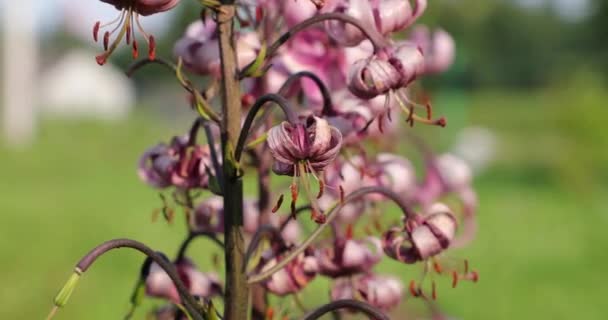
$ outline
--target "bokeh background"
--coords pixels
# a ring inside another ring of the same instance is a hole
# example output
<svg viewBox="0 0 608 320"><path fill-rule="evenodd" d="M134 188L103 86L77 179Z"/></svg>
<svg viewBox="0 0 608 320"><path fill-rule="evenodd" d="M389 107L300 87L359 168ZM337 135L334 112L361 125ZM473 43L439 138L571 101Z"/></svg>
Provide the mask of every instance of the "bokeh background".
<svg viewBox="0 0 608 320"><path fill-rule="evenodd" d="M606 130L608 91L608 2L603 0L434 0L421 22L447 29L457 41L457 62L447 74L423 80L424 89L431 93L438 114L446 114L450 125L444 129L413 128L440 152L465 150L476 165L475 183L480 199L478 239L468 248L453 254L467 258L482 274L478 284L464 284L454 291L446 282L440 288L439 305L446 315L458 319L606 319L605 299L608 295L606 272L608 236L608 134ZM160 205L157 193L137 181L135 164L143 149L188 129L190 116L183 92L161 68L150 68L129 81L120 72L130 61L129 52L120 52L112 58L113 65L98 69L93 58L97 49L90 38L91 27L97 19L110 20L113 8L94 0L3 1L0 39L3 139L0 143L0 319L42 319L50 309L54 294L66 280L75 262L91 247L109 238L132 237L171 254L184 236L183 223L151 222L152 211ZM124 316L142 257L128 251L116 251L103 257L84 277L67 307L63 309L56 319L118 319ZM186 0L175 13L143 20L147 28L158 34L160 55L170 55L172 43L198 14ZM193 249L202 269L214 269L209 257L214 248L200 240ZM322 282L306 290L304 303L309 307L323 300L327 289ZM381 268L409 278L414 270L400 264L386 263ZM136 316L144 319L146 308L159 303L151 300ZM404 142L404 154L410 152Z"/></svg>

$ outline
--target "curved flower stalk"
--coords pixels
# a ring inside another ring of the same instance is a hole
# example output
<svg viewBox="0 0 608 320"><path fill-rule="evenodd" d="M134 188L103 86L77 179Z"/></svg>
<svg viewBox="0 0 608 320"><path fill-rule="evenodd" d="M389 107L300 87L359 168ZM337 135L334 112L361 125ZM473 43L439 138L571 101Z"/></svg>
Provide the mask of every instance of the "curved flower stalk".
<svg viewBox="0 0 608 320"><path fill-rule="evenodd" d="M139 52L135 30L137 29L142 35L148 46L148 55L149 59L154 60L156 53L156 42L154 36L147 33L142 26L139 20L139 16L146 16L170 10L178 4L181 0L100 0L103 2L113 5L120 12L117 18L109 22L102 24L99 20L94 24L93 31L93 37L96 43L99 38L99 32L104 29L112 30L104 32L102 42L103 42L104 52L96 57L97 63L101 65L105 64L108 58L118 46L125 37L126 44L132 46L132 54L134 59L138 58ZM117 32L118 33L110 45L110 38Z"/></svg>
<svg viewBox="0 0 608 320"><path fill-rule="evenodd" d="M141 180L153 187L162 189L171 186L181 189L203 188L207 188L209 184L209 178L213 173L213 167L211 159L211 151L209 146L190 145L188 136L183 136L179 137L174 137L168 145L161 143L145 151L139 160L138 169L138 174Z"/></svg>
<svg viewBox="0 0 608 320"><path fill-rule="evenodd" d="M442 29L436 30L432 33L427 26L419 25L414 28L409 36L409 40L418 45L420 48L424 56L425 65L422 74L435 74L444 72L453 64L455 56L455 44L454 40L449 33Z"/></svg>
<svg viewBox="0 0 608 320"><path fill-rule="evenodd" d="M445 274L452 277L452 284L455 288L459 280L470 280L476 282L478 278L477 272L469 270L468 261L464 261L464 270L457 268L447 268L435 257L449 248L456 234L457 222L450 208L441 203L434 203L423 216L417 215L406 218L402 227L394 227L383 234L383 243L384 251L389 257L407 264L411 264L422 261L425 265L423 278L417 283L413 279L410 283L410 293L416 297L427 297L422 288L422 284L428 274ZM437 297L435 280L431 279L431 294L432 300Z"/></svg>
<svg viewBox="0 0 608 320"><path fill-rule="evenodd" d="M339 153L342 143L342 136L339 130L330 126L326 120L315 116L309 116L305 122L293 124L286 121L270 129L267 141L269 149L275 160L272 171L280 175L287 175L295 177L291 185L292 195L292 212L294 209L298 194L298 178L301 179L306 194L313 205L312 216L317 223L324 223L325 215L317 208L315 197L312 193L308 175L312 175L320 184L320 191L316 199L323 194L323 170L333 162Z"/></svg>
<svg viewBox="0 0 608 320"><path fill-rule="evenodd" d="M425 11L427 4L426 0L348 0L336 0L324 7L323 12L337 12L344 13L358 19L367 28L373 28L386 37L392 33L401 31L413 24ZM366 39L361 31L348 25L345 25L339 21L327 21L326 27L330 35L339 43L346 46L354 46Z"/></svg>
<svg viewBox="0 0 608 320"><path fill-rule="evenodd" d="M395 277L378 275L370 273L351 279L341 279L335 282L330 293L332 301L336 301L344 299L354 299L359 298L373 306L385 311L391 310L400 304L403 299L404 290L403 285L399 279Z"/></svg>

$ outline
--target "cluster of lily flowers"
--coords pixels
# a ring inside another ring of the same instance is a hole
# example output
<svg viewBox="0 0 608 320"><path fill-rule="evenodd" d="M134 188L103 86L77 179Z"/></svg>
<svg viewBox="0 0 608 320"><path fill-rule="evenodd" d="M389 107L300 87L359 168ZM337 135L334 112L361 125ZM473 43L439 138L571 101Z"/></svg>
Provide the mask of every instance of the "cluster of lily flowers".
<svg viewBox="0 0 608 320"><path fill-rule="evenodd" d="M392 310L408 296L437 300L436 276L450 277L453 288L462 280L477 281L478 275L465 260L446 258L446 252L468 245L475 235L477 200L472 184L472 173L465 162L450 154L436 155L413 135L403 133L402 123L446 126L445 118L434 118L429 101L416 102L410 89L417 78L446 71L454 61L455 43L447 32L415 24L427 7L427 0L243 0L238 3L239 26L235 39L238 66L245 71L263 57L263 63L243 78L243 109L248 110L256 99L269 92L278 94L290 102L297 117L277 124L276 115L268 111L253 127L244 155L244 166L254 167L265 155L272 158L271 170L277 175L291 177L291 183L283 189L292 195L290 207L282 206L286 196L281 192L272 195L274 207L260 205L261 199L248 198L244 204L244 231L249 242L258 241L260 230L271 230L267 249L250 252L257 263L248 271L254 275L272 269L300 244L305 234L300 213L309 211L314 222L331 226L331 236L318 239L277 271L259 283L267 292L279 296L298 295L319 275L333 280L329 296L332 300L359 299L383 310ZM218 145L196 143L196 129L187 134L157 145L144 152L139 163L138 174L145 183L162 191L171 189L176 195L190 195L194 191L216 190L220 175ZM164 12L176 6L179 0L101 0L115 6L121 12L113 24L95 23L93 32L95 40L102 39L104 50L96 59L102 65L123 40L132 47L134 58L138 55L135 25L148 45L149 60L156 58L154 37L143 30L137 17ZM219 41L213 19L199 19L190 25L174 46L174 55L188 72L209 77L211 85L221 79ZM174 201L187 212L189 232L205 233L221 240L224 220L221 196L198 196L191 204ZM193 296L209 299L223 292L221 281L217 274L200 272L189 258L181 254L173 263ZM147 295L163 298L179 306L180 296L168 275L153 262L141 269ZM389 200L385 194L369 194L346 202L345 197L363 187L380 187L392 191L411 209L389 226L385 206ZM424 159L424 176L419 176L410 160L397 154L371 151L371 145L382 146L399 135L411 143ZM404 263L421 265L422 275L404 284L402 277L378 274L373 269L385 257ZM267 50L269 44L291 29L293 35L275 50ZM342 19L329 19L332 14L346 15L357 20L361 28ZM300 27L315 17L319 18L315 25ZM398 40L390 37L403 31L406 36ZM277 318L277 312L267 313L266 319ZM212 7L215 1L201 1ZM334 217L327 214L338 207ZM283 310L286 317L292 316L289 310ZM168 313L163 308L157 316Z"/></svg>

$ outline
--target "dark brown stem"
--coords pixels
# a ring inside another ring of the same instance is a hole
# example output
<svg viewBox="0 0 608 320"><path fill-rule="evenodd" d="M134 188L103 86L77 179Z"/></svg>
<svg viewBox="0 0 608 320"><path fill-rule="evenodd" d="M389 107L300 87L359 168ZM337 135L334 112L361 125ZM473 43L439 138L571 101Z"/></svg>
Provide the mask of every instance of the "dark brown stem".
<svg viewBox="0 0 608 320"><path fill-rule="evenodd" d="M264 105L269 102L273 102L279 106L285 114L287 121L293 124L297 123L298 119L297 115L288 100L277 94L265 94L258 99L251 108L247 115L235 149L235 158L237 162L240 160L245 144L246 140L249 135L251 126L257 114Z"/></svg>
<svg viewBox="0 0 608 320"><path fill-rule="evenodd" d="M330 92L323 82L318 76L311 72L307 71L302 71L297 73L290 75L288 79L284 82L280 89L279 88L278 94L282 96L286 96L287 92L295 82L304 78L308 78L314 82L317 86L322 95L323 99L323 104L322 115L327 116L334 116L337 114L333 107L333 105Z"/></svg>
<svg viewBox="0 0 608 320"><path fill-rule="evenodd" d="M112 249L123 248L130 248L140 251L153 260L164 270L171 279L180 295L185 307L192 317L193 319L204 320L198 310L197 303L193 297L189 294L189 290L185 286L172 263L167 260L160 254L156 252L144 244L134 240L126 239L116 239L107 241L93 249L79 261L75 268L83 273L101 256Z"/></svg>
<svg viewBox="0 0 608 320"><path fill-rule="evenodd" d="M324 315L331 312L341 309L348 309L357 311L365 314L372 319L383 320L389 320L391 319L380 310L373 306L364 302L356 300L350 300L337 300L322 306L312 311L303 318L303 320L313 320L320 319Z"/></svg>
<svg viewBox="0 0 608 320"><path fill-rule="evenodd" d="M325 13L323 14L319 14L301 22L291 28L277 39L267 50L267 57L272 57L284 43L285 43L292 37L298 33L318 23L330 20L335 20L343 22L343 23L352 25L364 34L365 37L370 40L374 48L374 52L377 52L387 46L388 44L387 40L374 28L365 26L357 19L344 13ZM241 78L245 76L242 71L240 74ZM247 70L248 66L242 70Z"/></svg>
<svg viewBox="0 0 608 320"><path fill-rule="evenodd" d="M222 122L221 128L223 159L224 191L224 211L225 219L224 226L226 289L224 297L225 305L224 320L240 320L247 319L249 314L249 288L246 275L243 270L245 245L242 232L243 220L243 186L238 167L238 162L234 160L234 148L237 144L241 127L241 101L236 48L234 40L234 20L236 7L233 0L221 0L222 4L217 12L216 20L221 62L221 74Z"/></svg>

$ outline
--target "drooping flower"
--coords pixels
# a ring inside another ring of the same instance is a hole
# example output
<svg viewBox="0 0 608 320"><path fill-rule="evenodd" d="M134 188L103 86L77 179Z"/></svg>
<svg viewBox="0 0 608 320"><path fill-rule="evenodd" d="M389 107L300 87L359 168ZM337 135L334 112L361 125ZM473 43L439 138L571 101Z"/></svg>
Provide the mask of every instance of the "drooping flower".
<svg viewBox="0 0 608 320"><path fill-rule="evenodd" d="M107 28L112 30L104 32L103 37L103 42L104 52L96 57L98 64L103 65L111 54L119 45L124 37L127 44L132 46L132 54L134 58L138 57L139 51L136 38L135 30L136 26L144 38L148 46L148 56L150 60L155 58L156 43L154 36L147 33L143 28L139 20L139 16L146 16L170 10L178 4L180 0L100 0L103 2L113 5L120 12L117 18L110 22L102 24L99 20L94 24L93 31L93 37L96 43L99 38L99 34L100 30ZM117 31L118 33L110 45L110 39Z"/></svg>
<svg viewBox="0 0 608 320"><path fill-rule="evenodd" d="M208 298L222 293L222 287L219 278L216 274L210 273L204 273L198 270L191 260L184 258L174 264L181 279L192 295L203 298ZM145 286L146 294L153 297L163 298L177 304L182 302L176 287L166 272L156 263L152 263L148 274L145 281Z"/></svg>
<svg viewBox="0 0 608 320"><path fill-rule="evenodd" d="M318 264L316 259L313 254L312 249L309 248L292 260L283 268L273 274L266 280L262 283L264 287L272 293L281 296L298 292L308 285L308 283L314 279L318 271ZM263 253L258 266L256 269L260 272L270 269L280 261L282 253L277 253L272 250L268 250Z"/></svg>
<svg viewBox="0 0 608 320"><path fill-rule="evenodd" d="M428 259L438 254L448 248L455 235L457 225L456 220L450 210L446 205L439 203L435 203L429 210L429 214L423 217L418 216L411 218L405 223L403 227L395 227L386 232L383 237L383 244L385 252L389 257L409 264Z"/></svg>
<svg viewBox="0 0 608 320"><path fill-rule="evenodd" d="M139 161L138 172L140 179L150 185L156 188L165 188L171 186L184 189L197 188L207 188L209 180L209 172L212 172L209 145L202 146L198 145L190 146L187 135L179 137L174 137L169 145L162 143L155 146L145 151Z"/></svg>
<svg viewBox="0 0 608 320"><path fill-rule="evenodd" d="M281 175L288 175L294 177L291 188L292 192L292 213L295 209L295 202L297 198L297 178L301 179L307 196L315 208L312 211L313 219L320 223L324 222L325 216L316 206L315 196L312 195L309 174L314 176L320 184L324 185L322 171L334 161L340 150L342 143L342 136L339 130L329 125L326 120L315 116L309 116L305 122L293 124L284 122L270 129L268 133L267 141L269 149L275 160L273 167L274 172ZM317 197L323 194L322 189Z"/></svg>
<svg viewBox="0 0 608 320"><path fill-rule="evenodd" d="M459 280L466 280L477 281L478 275L476 271L469 270L468 261L463 262L464 269L448 267L442 264L437 256L449 248L456 234L457 224L455 217L449 207L441 203L434 203L424 216L417 215L407 218L402 227L393 227L383 234L383 247L386 255L396 260L409 264L424 262L424 276L417 284L413 279L410 285L410 293L417 297L425 297L422 286L427 274L447 275L452 277L453 287L456 287ZM431 297L436 300L436 288L435 281L431 278Z"/></svg>
<svg viewBox="0 0 608 320"><path fill-rule="evenodd" d="M423 72L425 74L434 74L444 72L453 64L455 55L455 44L454 40L449 33L442 29L438 29L432 33L426 26L420 25L414 28L409 38L409 40L417 44L420 48L424 56L425 65Z"/></svg>
<svg viewBox="0 0 608 320"><path fill-rule="evenodd" d="M382 35L386 35L403 30L412 24L422 15L426 8L427 4L427 0L416 0L413 7L411 0L343 0L339 1L332 1L322 10L325 12L338 12L346 14L355 18L366 28L374 28ZM363 33L357 27L333 20L326 23L326 27L330 35L339 43L346 46L354 46L366 39Z"/></svg>
<svg viewBox="0 0 608 320"><path fill-rule="evenodd" d="M331 247L318 249L315 255L319 265L319 273L326 276L334 278L349 276L368 272L381 260L382 254L382 247L379 239L373 237L369 237L364 240L358 240L343 238L336 238Z"/></svg>
<svg viewBox="0 0 608 320"><path fill-rule="evenodd" d="M365 58L357 60L350 68L347 79L347 86L351 93L362 99L370 99L381 95L385 95L387 109L386 113L390 112L390 108L395 105L402 109L407 116L407 122L413 125L414 121L428 124L445 126L445 119L432 120L432 113L430 104L423 105L412 102L407 96L406 88L423 73L425 65L424 57L420 48L413 43L405 41ZM427 113L425 117L421 117L414 112L414 108L421 108Z"/></svg>
<svg viewBox="0 0 608 320"><path fill-rule="evenodd" d="M430 208L434 202L438 201L442 198L451 195L456 195L462 206L462 231L454 240L453 245L459 247L467 244L474 238L477 228L476 214L477 208L477 195L472 186L472 181L473 173L469 166L461 159L451 154L445 154L438 156L429 154L425 155L426 169L426 175L423 182L415 190L413 200L424 209Z"/></svg>
<svg viewBox="0 0 608 320"><path fill-rule="evenodd" d="M374 306L383 310L389 310L397 306L402 301L403 295L403 285L400 280L394 277L378 275L370 273L352 280L346 279L337 280L332 287L331 292L331 298L333 301L347 299L354 299L360 297L366 302Z"/></svg>
<svg viewBox="0 0 608 320"><path fill-rule="evenodd" d="M200 19L191 24L186 30L185 34L176 43L174 47L174 54L182 59L185 67L192 72L202 75L210 75L217 78L221 77L221 65L219 45L219 41L216 30L217 26L215 22L207 20L204 24ZM238 56L238 66L242 68L255 59L261 46L258 35L252 31L240 31L235 34L235 39Z"/></svg>

